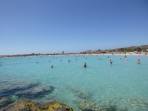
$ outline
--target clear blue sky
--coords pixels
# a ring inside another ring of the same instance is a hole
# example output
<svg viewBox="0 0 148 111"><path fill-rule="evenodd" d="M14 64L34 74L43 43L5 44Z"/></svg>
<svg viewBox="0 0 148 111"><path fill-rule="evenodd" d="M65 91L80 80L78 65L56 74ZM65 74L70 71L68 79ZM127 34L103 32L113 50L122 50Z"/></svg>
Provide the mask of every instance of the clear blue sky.
<svg viewBox="0 0 148 111"><path fill-rule="evenodd" d="M0 55L9 54L37 53L45 53L62 52L63 50L66 52L75 52L84 51L90 49L92 50L97 49L106 49L129 46L148 44L148 0L0 0Z"/></svg>

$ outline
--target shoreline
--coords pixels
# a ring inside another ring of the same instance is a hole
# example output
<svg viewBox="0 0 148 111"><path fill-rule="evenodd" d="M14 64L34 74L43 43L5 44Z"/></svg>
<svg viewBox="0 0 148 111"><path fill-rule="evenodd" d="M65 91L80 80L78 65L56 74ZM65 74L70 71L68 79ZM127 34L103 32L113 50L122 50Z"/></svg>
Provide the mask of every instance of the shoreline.
<svg viewBox="0 0 148 111"><path fill-rule="evenodd" d="M9 58L24 57L32 57L41 56L39 57L46 56L99 56L101 55L104 56L102 55L109 56L107 55L111 56L109 55L122 56L126 56L124 55L133 56L148 56L146 53L141 53L137 54L133 52L129 52L131 53L104 53L94 54L96 53L88 54L74 53L57 54L35 54L31 55L33 54L29 54L15 55L0 55L0 58Z"/></svg>

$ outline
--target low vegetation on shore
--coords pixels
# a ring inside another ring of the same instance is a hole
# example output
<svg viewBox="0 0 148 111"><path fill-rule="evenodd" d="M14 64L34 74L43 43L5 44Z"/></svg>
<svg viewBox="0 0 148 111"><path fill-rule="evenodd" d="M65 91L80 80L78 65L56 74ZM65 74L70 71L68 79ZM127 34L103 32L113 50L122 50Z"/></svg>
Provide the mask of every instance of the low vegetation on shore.
<svg viewBox="0 0 148 111"><path fill-rule="evenodd" d="M103 50L99 50L101 49L96 50L92 51L94 50L90 50L82 52L80 53L82 54L104 54L117 53L121 54L122 53L126 53L124 54L129 53L142 54L140 53L147 54L148 52L148 45L143 45L141 46L135 46L120 48L111 49Z"/></svg>

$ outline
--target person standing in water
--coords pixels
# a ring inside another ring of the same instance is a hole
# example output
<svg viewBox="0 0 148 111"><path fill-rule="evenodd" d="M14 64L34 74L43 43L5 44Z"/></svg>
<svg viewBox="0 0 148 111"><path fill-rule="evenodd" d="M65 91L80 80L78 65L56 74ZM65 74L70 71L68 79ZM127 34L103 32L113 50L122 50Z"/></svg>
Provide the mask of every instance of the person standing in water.
<svg viewBox="0 0 148 111"><path fill-rule="evenodd" d="M127 61L128 61L128 59L126 55L125 55L124 59Z"/></svg>
<svg viewBox="0 0 148 111"><path fill-rule="evenodd" d="M87 67L86 62L83 67L86 68Z"/></svg>
<svg viewBox="0 0 148 111"><path fill-rule="evenodd" d="M114 63L110 60L110 62L109 60L110 64Z"/></svg>
<svg viewBox="0 0 148 111"><path fill-rule="evenodd" d="M137 64L140 64L140 59L138 59L137 62Z"/></svg>

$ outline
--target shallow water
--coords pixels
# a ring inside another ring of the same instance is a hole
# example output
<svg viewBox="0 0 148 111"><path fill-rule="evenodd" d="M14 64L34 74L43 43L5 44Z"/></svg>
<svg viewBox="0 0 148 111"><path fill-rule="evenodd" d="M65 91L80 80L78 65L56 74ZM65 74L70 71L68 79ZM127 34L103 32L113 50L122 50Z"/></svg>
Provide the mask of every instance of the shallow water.
<svg viewBox="0 0 148 111"><path fill-rule="evenodd" d="M7 89L11 89L15 86L23 87L23 85L34 83L40 83L40 85L46 86L51 85L55 87L55 90L51 93L47 94L41 98L31 98L38 102L45 102L52 98L66 104L71 106L75 111L81 111L80 106L81 101L85 100L89 101L98 105L105 105L110 104L115 105L118 111L148 111L148 56L128 56L128 61L123 60L124 56L118 56L110 55L109 57L104 55L100 55L98 56L46 56L28 57L6 58L0 58L0 62L2 62L0 69L0 97L5 95L1 92L3 92ZM16 97L15 93L11 92L6 95L6 96L19 98L20 97ZM141 61L141 64L135 64L139 57ZM113 62L113 65L109 64L110 58ZM87 65L87 68L83 68L85 61ZM50 67L53 65L53 68Z"/></svg>

